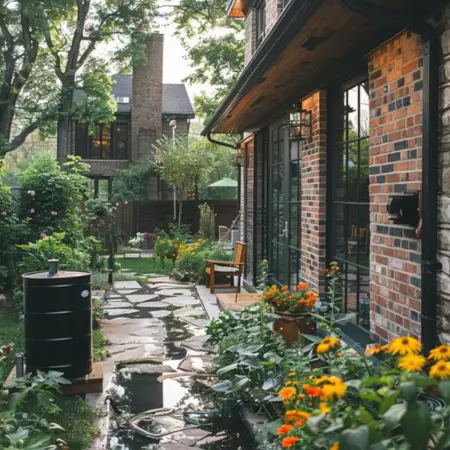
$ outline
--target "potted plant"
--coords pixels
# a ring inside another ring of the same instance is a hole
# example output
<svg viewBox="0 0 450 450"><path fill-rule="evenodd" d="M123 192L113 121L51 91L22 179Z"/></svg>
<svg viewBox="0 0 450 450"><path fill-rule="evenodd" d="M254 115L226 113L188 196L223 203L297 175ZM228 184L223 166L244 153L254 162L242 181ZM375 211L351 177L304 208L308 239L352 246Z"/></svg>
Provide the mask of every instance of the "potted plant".
<svg viewBox="0 0 450 450"><path fill-rule="evenodd" d="M318 299L318 294L314 291L310 289L307 283L301 282L296 286L295 291L290 291L287 285L280 288L274 285L265 289L263 296L264 301L280 318L275 320L273 325L274 330L281 333L287 345L291 345L298 340L303 333L311 334L315 334L316 330L316 326L315 322L310 315L314 309Z"/></svg>
<svg viewBox="0 0 450 450"><path fill-rule="evenodd" d="M150 233L143 233L142 238L142 248L145 249L153 249L155 244L155 241L157 238L158 237Z"/></svg>

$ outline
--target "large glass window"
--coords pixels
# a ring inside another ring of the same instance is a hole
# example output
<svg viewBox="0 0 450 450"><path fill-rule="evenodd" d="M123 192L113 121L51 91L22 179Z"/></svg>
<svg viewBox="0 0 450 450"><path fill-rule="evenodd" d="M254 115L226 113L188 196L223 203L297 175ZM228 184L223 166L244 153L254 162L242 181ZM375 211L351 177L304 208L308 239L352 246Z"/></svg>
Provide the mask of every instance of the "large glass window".
<svg viewBox="0 0 450 450"><path fill-rule="evenodd" d="M76 123L75 149L75 154L84 159L105 159L128 160L129 134L129 124L126 122L115 122L111 125L98 125L92 135L89 134L87 124Z"/></svg>
<svg viewBox="0 0 450 450"><path fill-rule="evenodd" d="M331 160L333 175L332 188L330 192L332 200L330 230L332 236L329 259L339 262L343 270L341 291L343 299L343 310L356 313L354 322L368 330L370 326L370 281L369 277L370 255L369 164L369 106L368 81L363 81L349 88L339 90L334 97L332 124L333 128L332 137L333 142Z"/></svg>

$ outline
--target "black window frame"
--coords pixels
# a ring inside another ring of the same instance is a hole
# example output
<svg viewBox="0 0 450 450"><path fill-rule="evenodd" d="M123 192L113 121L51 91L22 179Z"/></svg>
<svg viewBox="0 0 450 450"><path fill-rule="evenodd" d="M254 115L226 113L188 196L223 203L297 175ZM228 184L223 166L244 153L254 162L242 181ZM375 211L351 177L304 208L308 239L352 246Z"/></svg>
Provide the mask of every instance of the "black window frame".
<svg viewBox="0 0 450 450"><path fill-rule="evenodd" d="M344 333L354 337L360 343L366 344L370 342L370 197L365 201L361 201L362 196L360 184L361 170L361 142L366 141L366 149L369 154L369 132L362 137L361 130L361 86L368 83L367 69L350 78L345 82L332 87L328 93L328 128L327 133L329 137L328 152L328 192L327 251L327 262L336 261L343 267L343 279L341 288L337 294L343 296L342 308L344 312L357 312L356 321L350 321L345 325ZM349 145L356 145L358 158L357 171L358 180L357 197L356 202L349 198ZM356 138L349 139L349 122L348 93L358 86L358 111L357 115L358 129ZM357 207L356 221L356 251L357 257L356 261L349 261L349 243L352 238L348 234L350 221L347 207ZM368 235L364 244L367 252L367 264L362 264L360 255L361 247L359 233L361 222L361 208L366 208L368 217L367 230ZM356 293L351 292L355 297L356 311L348 311L349 275L348 266L356 269L356 277L351 280L356 286ZM345 256L339 255L338 232L339 217L338 207L343 205L344 214L343 219L345 232L341 238L345 252ZM368 277L368 307L366 302L364 309L365 318L361 313L361 286L367 282ZM345 177L341 177L341 155L337 150L339 146L346 147L345 170ZM346 94L346 103L344 107L345 122L344 133L338 132L344 118L339 110L343 99ZM344 200L337 198L339 183L345 180L345 195ZM367 172L367 182L369 187L369 176Z"/></svg>
<svg viewBox="0 0 450 450"><path fill-rule="evenodd" d="M102 158L102 153L100 149L100 156L93 157L92 144L93 146L93 136L89 134L87 124L76 121L75 126L74 152L75 156L80 156L85 160L103 160L107 161L112 160L118 160L129 161L130 156L131 130L131 122L124 119L118 119L109 125L105 124L96 125L100 128L100 136L102 136L103 131L103 127L109 126L111 135L110 142L111 149L109 158ZM126 158L117 158L119 151L117 147L117 128L121 126L127 126L126 147ZM78 133L78 127L84 127L85 151L83 152L79 151L77 145L79 141L77 137Z"/></svg>
<svg viewBox="0 0 450 450"><path fill-rule="evenodd" d="M264 39L265 35L266 25L266 15L265 0L260 0L262 1L258 2L254 9L255 13L255 28L256 48L258 48Z"/></svg>

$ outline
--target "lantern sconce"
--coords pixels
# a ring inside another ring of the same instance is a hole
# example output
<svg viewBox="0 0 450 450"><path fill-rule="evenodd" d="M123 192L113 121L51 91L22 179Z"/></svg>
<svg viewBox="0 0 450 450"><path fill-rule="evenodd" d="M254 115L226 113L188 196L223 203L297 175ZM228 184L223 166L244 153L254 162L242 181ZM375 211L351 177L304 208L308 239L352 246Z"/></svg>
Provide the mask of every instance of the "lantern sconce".
<svg viewBox="0 0 450 450"><path fill-rule="evenodd" d="M306 110L302 109L300 105L294 105L290 113L290 140L294 141L298 141L307 140L311 139L312 133L312 115L311 111Z"/></svg>
<svg viewBox="0 0 450 450"><path fill-rule="evenodd" d="M244 160L244 153L241 147L237 147L234 153L235 163L236 166L239 166L243 164Z"/></svg>

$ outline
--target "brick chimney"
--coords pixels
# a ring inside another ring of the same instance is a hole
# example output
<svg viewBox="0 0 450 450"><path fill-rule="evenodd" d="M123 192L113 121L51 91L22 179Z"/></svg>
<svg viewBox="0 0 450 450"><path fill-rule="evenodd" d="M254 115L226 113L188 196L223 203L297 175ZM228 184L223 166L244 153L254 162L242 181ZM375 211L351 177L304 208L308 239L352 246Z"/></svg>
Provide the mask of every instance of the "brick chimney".
<svg viewBox="0 0 450 450"><path fill-rule="evenodd" d="M147 60L141 64L133 66L132 107L132 124L131 128L132 138L132 145L131 160L135 161L141 158L149 157L154 151L152 147L156 140L162 136L162 88L163 66L163 55L164 35L155 33L149 36L147 44Z"/></svg>

